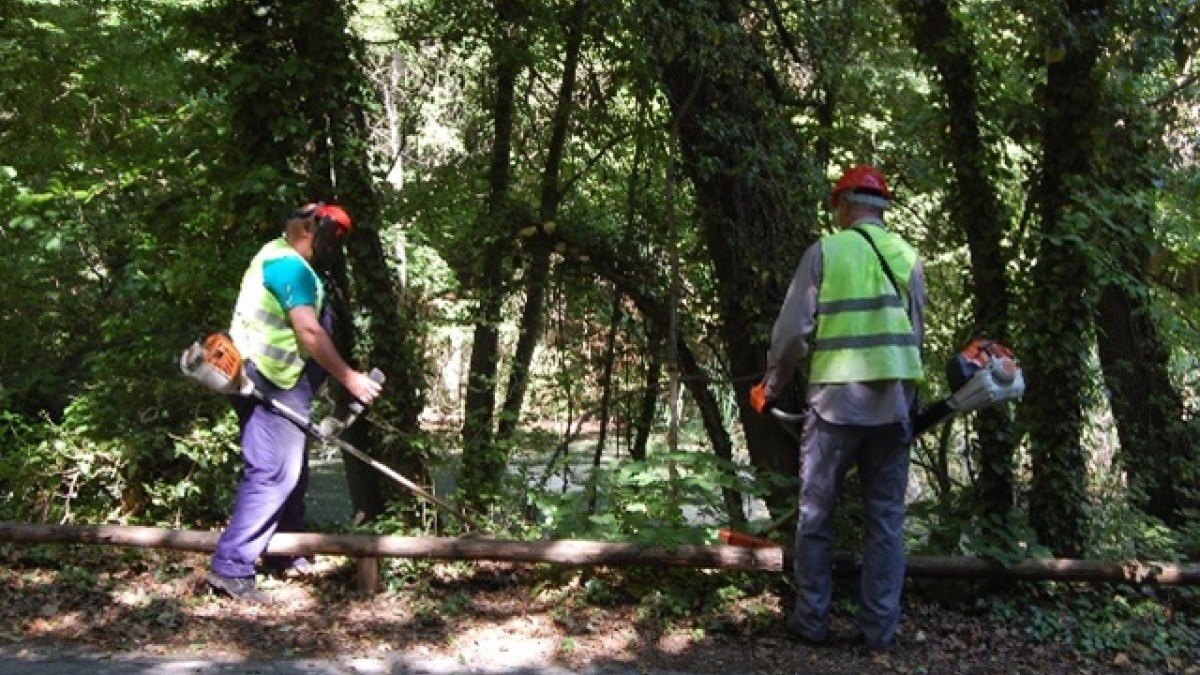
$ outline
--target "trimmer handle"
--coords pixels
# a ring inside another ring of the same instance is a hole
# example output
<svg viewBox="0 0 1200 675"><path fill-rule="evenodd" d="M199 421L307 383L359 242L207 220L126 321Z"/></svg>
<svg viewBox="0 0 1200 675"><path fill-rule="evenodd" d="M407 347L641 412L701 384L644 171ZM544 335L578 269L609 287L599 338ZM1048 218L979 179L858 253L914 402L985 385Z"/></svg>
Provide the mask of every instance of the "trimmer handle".
<svg viewBox="0 0 1200 675"><path fill-rule="evenodd" d="M382 385L385 382L386 378L383 372L377 368L373 368L368 375L370 379ZM350 403L349 408L351 415L357 416L363 412L365 405L356 399Z"/></svg>
<svg viewBox="0 0 1200 675"><path fill-rule="evenodd" d="M772 406L768 408L771 415L784 422L791 423L803 423L805 419L805 412L796 412L786 411L776 407Z"/></svg>

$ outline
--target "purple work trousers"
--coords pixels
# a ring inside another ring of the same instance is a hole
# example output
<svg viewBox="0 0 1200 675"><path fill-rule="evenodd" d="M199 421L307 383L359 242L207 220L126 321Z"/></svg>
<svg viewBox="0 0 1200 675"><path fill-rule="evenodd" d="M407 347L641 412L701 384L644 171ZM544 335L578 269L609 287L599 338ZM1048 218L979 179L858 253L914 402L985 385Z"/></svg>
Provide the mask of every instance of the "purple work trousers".
<svg viewBox="0 0 1200 675"><path fill-rule="evenodd" d="M304 431L255 397L231 397L241 430L241 444L245 467L235 498L230 519L219 539L211 562L212 572L227 577L252 577L255 573L255 562L266 549L271 536L276 532L300 531L304 528L305 498L308 480L307 440ZM306 417L310 415L312 399L324 378L324 371L311 359L298 383L290 389L284 390L275 387L248 364L247 372L260 392ZM289 562L285 559L272 562L281 568Z"/></svg>
<svg viewBox="0 0 1200 675"><path fill-rule="evenodd" d="M905 567L903 531L908 474L910 433L902 423L871 427L836 425L826 422L810 410L805 424L801 448L800 509L795 543L794 574L798 590L796 605L788 619L789 630L809 640L823 643L829 636L829 615L832 586L832 550L834 511L843 478L851 466L857 466L862 489L865 527L860 587L858 626L868 646L881 649L892 645L898 624Z"/></svg>

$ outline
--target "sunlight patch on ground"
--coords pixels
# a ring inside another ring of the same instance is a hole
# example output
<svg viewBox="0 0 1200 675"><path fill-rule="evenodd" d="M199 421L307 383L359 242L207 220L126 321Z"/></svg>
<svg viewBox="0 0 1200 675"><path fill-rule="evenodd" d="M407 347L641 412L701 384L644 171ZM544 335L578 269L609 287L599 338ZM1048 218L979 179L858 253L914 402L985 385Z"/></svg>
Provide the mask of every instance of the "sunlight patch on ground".
<svg viewBox="0 0 1200 675"><path fill-rule="evenodd" d="M528 667L546 663L552 660L557 644L555 640L544 638L533 638L525 637L520 640L514 640L511 636L523 633L520 626L514 624L527 621L518 617L497 625L483 627L466 632L456 638L457 656L467 665L485 665L489 668L507 668Z"/></svg>
<svg viewBox="0 0 1200 675"><path fill-rule="evenodd" d="M695 646L694 641L690 634L678 633L665 633L656 643L656 649L664 654L677 655L684 654Z"/></svg>

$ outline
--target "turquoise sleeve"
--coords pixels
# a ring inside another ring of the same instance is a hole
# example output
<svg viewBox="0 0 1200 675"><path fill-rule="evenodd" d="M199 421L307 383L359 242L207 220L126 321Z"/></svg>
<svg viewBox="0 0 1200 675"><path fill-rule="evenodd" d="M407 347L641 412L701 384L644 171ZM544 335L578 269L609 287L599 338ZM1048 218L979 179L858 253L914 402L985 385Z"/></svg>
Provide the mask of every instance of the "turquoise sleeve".
<svg viewBox="0 0 1200 675"><path fill-rule="evenodd" d="M316 280L313 274L299 258L290 256L267 261L263 267L264 286L274 295L286 313L295 307L307 305L315 307L317 295Z"/></svg>

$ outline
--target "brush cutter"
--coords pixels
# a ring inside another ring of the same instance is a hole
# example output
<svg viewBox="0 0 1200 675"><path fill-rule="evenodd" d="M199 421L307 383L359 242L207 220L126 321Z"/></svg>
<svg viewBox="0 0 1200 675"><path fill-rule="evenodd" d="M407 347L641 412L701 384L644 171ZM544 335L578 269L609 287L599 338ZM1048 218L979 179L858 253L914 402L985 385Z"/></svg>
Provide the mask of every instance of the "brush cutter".
<svg viewBox="0 0 1200 675"><path fill-rule="evenodd" d="M961 413L983 409L1007 401L1021 398L1025 390L1023 373L1012 351L1002 344L987 339L974 339L947 363L946 372L952 394L920 411L914 419L914 437Z"/></svg>
<svg viewBox="0 0 1200 675"><path fill-rule="evenodd" d="M412 481L343 440L339 437L364 410L363 403L356 401L350 404L348 414L342 419L329 417L315 424L306 416L280 402L274 400L257 389L243 368L241 356L230 338L222 333L213 333L195 342L185 350L180 359L180 368L184 374L210 390L220 394L250 396L257 399L319 442L344 450L410 491L479 532L485 529L462 511L425 490ZM373 380L382 383L385 375L375 368L369 375Z"/></svg>
<svg viewBox="0 0 1200 675"><path fill-rule="evenodd" d="M1025 388L1022 370L1011 350L1002 344L987 339L975 339L967 345L946 364L946 375L953 393L918 412L913 421L913 437L917 437L941 423L961 413L983 409L1007 401L1022 398ZM730 545L753 548L778 546L769 540L730 529L721 529L718 534L721 540ZM767 406L773 416L783 422L785 430L800 444L801 439L791 425L803 423L804 413L781 410L774 406ZM781 519L781 523L791 518L790 514Z"/></svg>
<svg viewBox="0 0 1200 675"><path fill-rule="evenodd" d="M934 403L917 413L913 420L914 438L960 413L983 409L1007 401L1022 398L1025 388L1023 373L1012 351L1000 343L984 339L975 339L967 345L947 363L946 372L952 392L949 396ZM785 422L798 424L804 420L803 413L792 412L770 407L771 415Z"/></svg>

